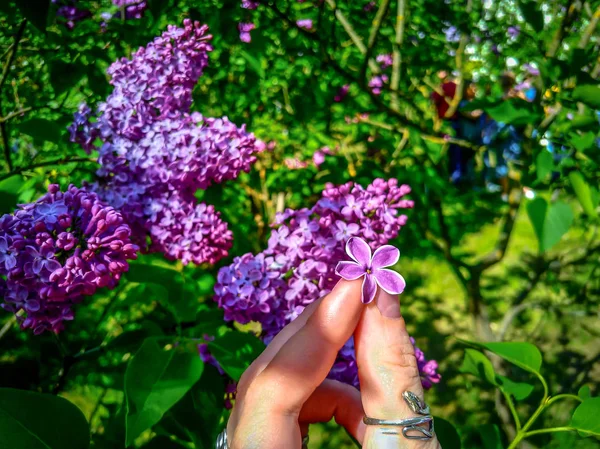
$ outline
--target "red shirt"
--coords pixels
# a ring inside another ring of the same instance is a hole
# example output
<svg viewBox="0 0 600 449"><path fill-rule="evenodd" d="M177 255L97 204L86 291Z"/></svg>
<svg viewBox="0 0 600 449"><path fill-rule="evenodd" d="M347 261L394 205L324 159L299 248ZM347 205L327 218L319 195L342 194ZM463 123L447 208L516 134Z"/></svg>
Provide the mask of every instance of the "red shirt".
<svg viewBox="0 0 600 449"><path fill-rule="evenodd" d="M455 82L451 81L450 82L446 82L440 87L444 95L440 95L437 91L432 94L432 99L436 107L439 118L444 119L447 111L451 105L446 101L446 97L452 99L455 97L456 91L457 86ZM456 111L455 114L452 117L448 118L452 120L458 117Z"/></svg>

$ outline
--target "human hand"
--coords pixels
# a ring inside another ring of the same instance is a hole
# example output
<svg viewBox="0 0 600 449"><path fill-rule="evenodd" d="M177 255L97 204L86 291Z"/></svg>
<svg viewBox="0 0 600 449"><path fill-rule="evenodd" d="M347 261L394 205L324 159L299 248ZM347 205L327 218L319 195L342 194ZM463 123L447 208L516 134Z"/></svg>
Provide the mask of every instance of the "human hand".
<svg viewBox="0 0 600 449"><path fill-rule="evenodd" d="M236 402L227 426L229 449L300 449L302 437L307 434L309 424L328 421L333 418L367 449L440 449L437 437L427 440L414 440L404 438L401 427L364 425L363 420L364 415L377 419L397 420L416 416L402 397L402 392L411 391L423 401L423 391L414 350L401 315L398 296L389 294L379 288L375 300L367 306L361 302L361 279L353 281L341 280L328 295L307 307L299 317L283 329L245 372L239 382ZM326 378L340 349L354 333L354 338L361 390Z"/></svg>

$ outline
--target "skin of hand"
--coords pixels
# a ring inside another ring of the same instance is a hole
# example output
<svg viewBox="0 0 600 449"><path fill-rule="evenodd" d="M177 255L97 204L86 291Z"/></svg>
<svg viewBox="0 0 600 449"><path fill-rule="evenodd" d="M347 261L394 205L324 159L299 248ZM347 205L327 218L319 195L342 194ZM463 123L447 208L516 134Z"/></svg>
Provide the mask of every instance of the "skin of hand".
<svg viewBox="0 0 600 449"><path fill-rule="evenodd" d="M412 391L423 400L423 392L413 345L410 341L400 309L399 296L387 294L380 287L374 301L366 306L361 301L361 279L353 281L341 280L329 294L307 307L301 315L281 331L246 371L239 382L236 403L228 422L227 429L230 449L301 449L301 438L308 433L308 424L329 421L333 418L367 449L442 449L436 438L424 441L403 438L400 427L366 426L362 421L364 415L381 419L401 419L415 416L401 396L404 391ZM351 386L326 378L340 348L354 334L361 392Z"/></svg>

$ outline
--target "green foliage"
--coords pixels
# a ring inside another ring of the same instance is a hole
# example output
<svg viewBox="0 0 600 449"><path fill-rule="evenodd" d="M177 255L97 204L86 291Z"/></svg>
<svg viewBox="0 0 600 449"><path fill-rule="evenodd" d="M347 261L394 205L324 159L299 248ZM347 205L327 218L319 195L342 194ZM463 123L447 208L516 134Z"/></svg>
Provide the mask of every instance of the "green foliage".
<svg viewBox="0 0 600 449"><path fill-rule="evenodd" d="M255 11L240 9L240 0L149 0L143 19L126 20L111 2L77 1L77 6L93 13L69 30L50 0L8 0L0 4L0 213L11 213L17 204L35 201L51 183L80 185L95 180L96 156L69 142L67 127L81 102L95 109L112 90L106 71L111 63L148 43L168 26L189 18L208 24L214 37L209 66L195 88L193 110L212 117L226 116L275 146L261 155L249 174L197 193L198 198L216 207L236 238L230 256L215 266L184 266L155 255L141 254L114 292L101 291L78 304L75 318L58 338L19 331L10 313L0 313L0 446L10 434L9 449L36 447L12 420L19 419L52 448L87 447L92 428L92 446L101 449L147 448L182 449L210 448L229 415L223 406L227 378L236 380L264 348L258 326L229 324L212 298L218 269L244 253L264 250L276 212L313 205L327 183L370 183L375 177L394 178L411 186L415 205L396 242L403 254L400 268L409 285L403 296L403 314L418 345L439 362L443 383L425 394L437 417L437 431L444 448L515 449L520 442L508 436L517 434L538 447L580 449L600 448L595 418L598 414L598 310L600 296L598 221L600 165L598 111L600 104L598 54L597 1L569 2L534 1L450 2L423 0L406 2L396 79L392 67L382 72L398 81L396 94L388 82L380 95L372 95L367 84L375 74L353 39L367 43L376 11L364 11L366 1L338 2L335 14L327 2L266 1ZM431 101L441 70L475 82L475 99L459 106L459 115L474 111L511 127L519 137L519 157L508 161L506 180L493 175L510 137L506 130L486 145L478 136L463 136L449 120L440 120ZM370 53L373 59L396 48L398 1L392 1ZM312 449L348 449L356 446L332 424L311 426ZM473 172L464 183L449 182L449 155L456 147L467 148ZM519 83L528 83L537 90L533 102L505 92L500 83L508 66ZM205 343L226 372L224 376L198 358L198 345ZM512 411L498 414L492 390L500 389L504 406L514 405L521 419L519 432ZM255 22L251 43L241 43L237 23ZM314 152L326 146L333 151L318 168L312 161ZM456 334L481 343L471 343L465 355L454 344ZM315 31L300 31L294 23L301 18L313 18ZM290 169L284 162L292 157L309 165L304 169ZM558 426L573 428L579 432L533 433ZM66 432L59 445L49 439L53 428ZM356 33L351 38L338 19L341 13ZM349 94L340 102L334 100L340 87L349 85ZM455 26L459 39L448 41L444 31ZM534 64L541 76L529 76L524 64ZM518 36L508 36L507 27L520 27ZM101 12L117 15L104 25Z"/></svg>
<svg viewBox="0 0 600 449"><path fill-rule="evenodd" d="M538 239L540 252L546 252L558 243L571 226L574 217L571 207L567 204L563 202L556 202L549 205L545 199L539 197L531 201L527 206L527 211L536 233Z"/></svg>
<svg viewBox="0 0 600 449"><path fill-rule="evenodd" d="M220 364L225 372L234 380L238 381L243 373L251 363L264 349L264 344L257 338L251 334L238 332L230 332L207 343L211 352Z"/></svg>
<svg viewBox="0 0 600 449"><path fill-rule="evenodd" d="M89 439L90 433L87 421L81 411L66 399L51 395L6 388L0 388L0 433L2 437L2 447L9 448L48 449L85 449L89 447Z"/></svg>
<svg viewBox="0 0 600 449"><path fill-rule="evenodd" d="M141 433L159 422L163 415L185 395L201 377L203 369L203 364L194 348L185 342L169 343L163 338L147 338L129 363L125 376L125 392L127 403L126 446L130 446Z"/></svg>

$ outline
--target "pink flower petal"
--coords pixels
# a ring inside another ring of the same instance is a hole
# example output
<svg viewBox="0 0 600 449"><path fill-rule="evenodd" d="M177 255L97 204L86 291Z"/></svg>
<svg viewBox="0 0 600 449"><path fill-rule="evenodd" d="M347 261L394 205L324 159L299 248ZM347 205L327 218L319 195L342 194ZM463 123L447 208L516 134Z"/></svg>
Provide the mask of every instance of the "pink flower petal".
<svg viewBox="0 0 600 449"><path fill-rule="evenodd" d="M373 255L372 261L371 265L374 270L386 267L392 266L398 262L400 255L399 250L393 246L389 245L384 245L377 249Z"/></svg>
<svg viewBox="0 0 600 449"><path fill-rule="evenodd" d="M354 262L348 261L340 261L337 265L335 270L336 274L343 278L347 280L353 280L357 279L366 273L365 269L358 264Z"/></svg>
<svg viewBox="0 0 600 449"><path fill-rule="evenodd" d="M399 294L403 292L405 288L406 283L403 277L398 273L392 270L386 269L375 269L372 276L374 277L378 285L389 294Z"/></svg>
<svg viewBox="0 0 600 449"><path fill-rule="evenodd" d="M377 289L377 284L374 278L374 276L370 275L365 275L365 277L362 286L362 290L361 301L365 304L372 302L375 297Z"/></svg>
<svg viewBox="0 0 600 449"><path fill-rule="evenodd" d="M358 237L352 237L347 241L346 246L346 251L348 255L360 265L366 269L370 265L371 259L371 250L369 246L365 241Z"/></svg>

